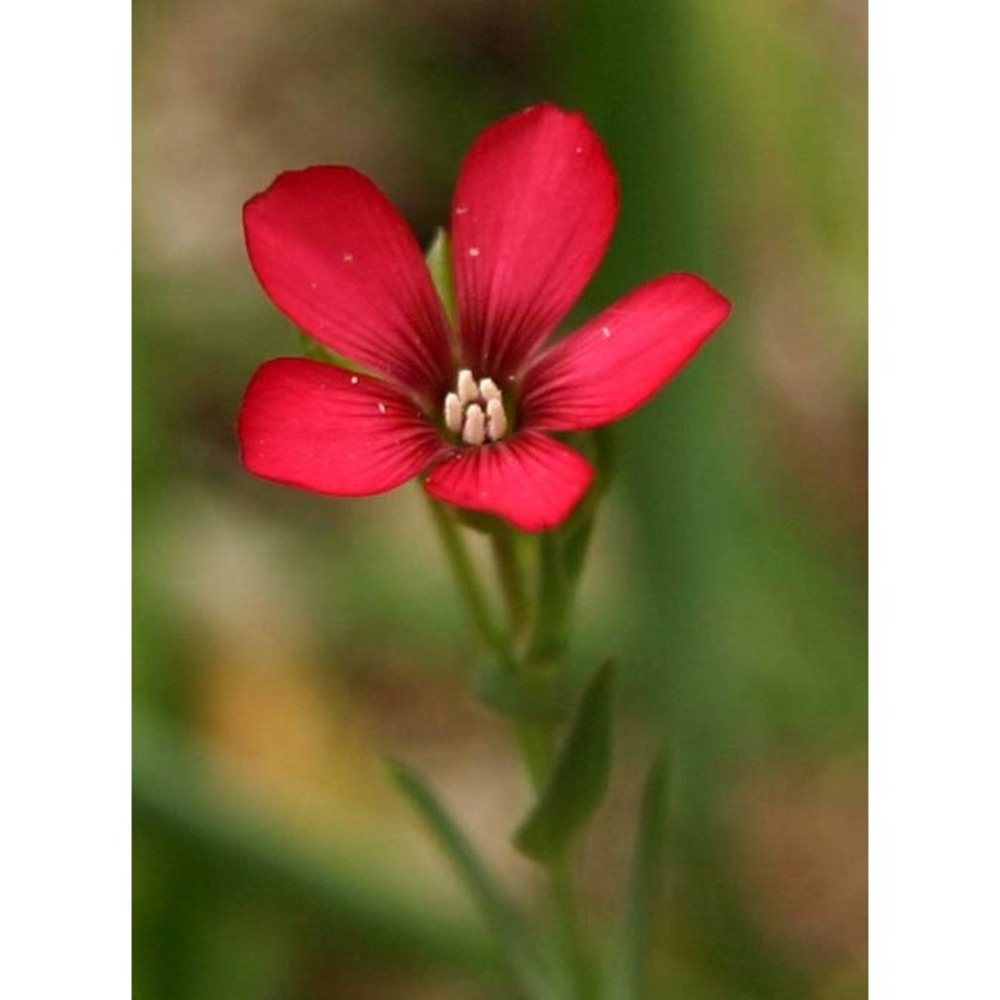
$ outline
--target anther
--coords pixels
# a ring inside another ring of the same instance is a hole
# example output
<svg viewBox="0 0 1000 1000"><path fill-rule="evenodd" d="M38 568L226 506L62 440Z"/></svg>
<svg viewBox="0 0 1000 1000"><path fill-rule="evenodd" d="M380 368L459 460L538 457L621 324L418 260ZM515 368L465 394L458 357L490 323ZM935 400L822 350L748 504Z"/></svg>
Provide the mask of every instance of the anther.
<svg viewBox="0 0 1000 1000"><path fill-rule="evenodd" d="M479 381L479 394L483 401L488 403L492 400L498 400L503 397L500 390L492 379L487 377Z"/></svg>
<svg viewBox="0 0 1000 1000"><path fill-rule="evenodd" d="M504 408L502 391L492 378L486 377L477 382L470 369L460 369L457 375L455 390L446 394L443 404L444 427L450 432L457 435L467 445L479 446L487 442L498 441L507 435L509 427L507 414Z"/></svg>
<svg viewBox="0 0 1000 1000"><path fill-rule="evenodd" d="M487 404L486 414L487 420L486 433L490 441L498 441L503 438L507 430L507 418L501 398L490 398Z"/></svg>
<svg viewBox="0 0 1000 1000"><path fill-rule="evenodd" d="M481 407L474 402L466 409L464 423L462 430L462 440L469 445L481 445L485 439L485 416Z"/></svg>
<svg viewBox="0 0 1000 1000"><path fill-rule="evenodd" d="M457 381L457 391L459 399L463 405L476 401L479 397L479 391L471 372L469 369L463 369L458 372Z"/></svg>
<svg viewBox="0 0 1000 1000"><path fill-rule="evenodd" d="M446 428L456 434L460 433L462 429L463 419L463 406L458 394L451 392L446 395L444 406L444 416Z"/></svg>

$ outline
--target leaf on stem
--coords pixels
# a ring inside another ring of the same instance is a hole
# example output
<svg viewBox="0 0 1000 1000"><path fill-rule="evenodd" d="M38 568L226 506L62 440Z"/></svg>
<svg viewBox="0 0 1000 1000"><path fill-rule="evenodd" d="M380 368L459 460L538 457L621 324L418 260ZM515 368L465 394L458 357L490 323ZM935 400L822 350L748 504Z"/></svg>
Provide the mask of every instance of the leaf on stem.
<svg viewBox="0 0 1000 1000"><path fill-rule="evenodd" d="M608 783L612 751L613 662L608 661L595 673L583 695L569 732L538 802L515 833L514 843L525 854L544 863L551 863L564 855L574 837L589 819L602 799Z"/></svg>
<svg viewBox="0 0 1000 1000"><path fill-rule="evenodd" d="M536 996L539 976L526 959L525 950L526 936L519 919L471 844L444 806L423 779L409 767L395 760L388 760L388 764L395 782L424 820L441 849L472 896L488 929L494 938L511 976L525 991L525 995Z"/></svg>

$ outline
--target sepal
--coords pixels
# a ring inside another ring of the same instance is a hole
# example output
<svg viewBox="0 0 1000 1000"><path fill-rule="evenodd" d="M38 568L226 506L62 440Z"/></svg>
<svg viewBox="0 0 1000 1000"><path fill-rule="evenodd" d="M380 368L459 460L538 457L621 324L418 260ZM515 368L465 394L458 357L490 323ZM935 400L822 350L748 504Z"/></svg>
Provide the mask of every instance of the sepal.
<svg viewBox="0 0 1000 1000"><path fill-rule="evenodd" d="M553 673L536 670L531 677L524 677L513 674L501 664L489 663L480 672L476 681L476 695L489 707L501 714L519 721L558 724L565 722L570 716L572 705L572 692L570 683L564 672Z"/></svg>

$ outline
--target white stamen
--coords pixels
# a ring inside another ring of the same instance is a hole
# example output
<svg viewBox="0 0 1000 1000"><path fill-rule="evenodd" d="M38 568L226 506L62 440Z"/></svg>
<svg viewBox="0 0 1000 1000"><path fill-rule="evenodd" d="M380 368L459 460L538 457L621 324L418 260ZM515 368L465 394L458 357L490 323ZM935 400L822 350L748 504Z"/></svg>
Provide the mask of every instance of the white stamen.
<svg viewBox="0 0 1000 1000"><path fill-rule="evenodd" d="M485 416L482 409L477 403L473 403L466 409L464 424L462 430L462 440L469 445L481 445L485 439Z"/></svg>
<svg viewBox="0 0 1000 1000"><path fill-rule="evenodd" d="M474 258L479 256L481 251L478 247L471 247L468 251L468 255Z"/></svg>
<svg viewBox="0 0 1000 1000"><path fill-rule="evenodd" d="M493 380L487 377L479 381L479 394L483 401L487 403L495 399L500 400L502 397L501 391Z"/></svg>
<svg viewBox="0 0 1000 1000"><path fill-rule="evenodd" d="M509 430L508 417L503 404L503 393L493 378L486 377L476 382L471 369L460 369L457 374L455 390L447 393L443 402L444 427L451 433L456 434L466 445L479 446L486 442L497 441L506 436Z"/></svg>
<svg viewBox="0 0 1000 1000"><path fill-rule="evenodd" d="M498 441L503 438L507 430L507 418L501 398L492 398L488 401L486 410L487 420L486 434L490 441Z"/></svg>
<svg viewBox="0 0 1000 1000"><path fill-rule="evenodd" d="M385 403L379 401L378 406L379 412L384 415L387 413L387 407Z"/></svg>
<svg viewBox="0 0 1000 1000"><path fill-rule="evenodd" d="M602 326L601 329L602 336L606 339L609 339L612 335L610 328L606 326Z"/></svg>
<svg viewBox="0 0 1000 1000"><path fill-rule="evenodd" d="M465 215L468 211L468 207L464 206L456 206L455 211L455 215Z"/></svg>
<svg viewBox="0 0 1000 1000"><path fill-rule="evenodd" d="M479 397L479 391L477 387L471 371L468 369L463 369L458 372L457 381L457 392L462 405L477 401Z"/></svg>
<svg viewBox="0 0 1000 1000"><path fill-rule="evenodd" d="M453 433L457 434L461 432L463 423L463 406L459 397L456 393L452 392L446 395L444 406L444 417L446 427Z"/></svg>
<svg viewBox="0 0 1000 1000"><path fill-rule="evenodd" d="M352 375L350 378L350 383L353 385L357 385L359 382L359 377L356 375Z"/></svg>

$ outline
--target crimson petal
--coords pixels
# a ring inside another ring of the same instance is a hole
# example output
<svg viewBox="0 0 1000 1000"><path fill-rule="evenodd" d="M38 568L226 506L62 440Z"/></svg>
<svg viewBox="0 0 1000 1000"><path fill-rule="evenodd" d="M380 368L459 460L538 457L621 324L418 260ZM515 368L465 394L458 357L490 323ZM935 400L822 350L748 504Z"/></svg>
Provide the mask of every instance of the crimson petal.
<svg viewBox="0 0 1000 1000"><path fill-rule="evenodd" d="M248 387L239 419L238 432L243 462L249 470L260 477L320 493L341 496L363 496L389 491L417 475L443 448L436 432L410 398L385 383L315 361L295 358L279 358L266 363L258 369Z"/></svg>
<svg viewBox="0 0 1000 1000"><path fill-rule="evenodd" d="M604 145L581 115L549 105L539 105L510 117L482 132L462 164L452 210L452 232L460 326L468 355L465 361L480 374L499 377L515 374L536 347L548 337L575 302L602 259L618 213L618 183Z"/></svg>
<svg viewBox="0 0 1000 1000"><path fill-rule="evenodd" d="M620 418L647 401L689 360L715 330L725 321L731 310L730 302L699 277L675 273L643 285L538 357L525 376L521 405L523 425L546 430L566 431L590 429Z"/></svg>
<svg viewBox="0 0 1000 1000"><path fill-rule="evenodd" d="M305 331L337 353L421 393L438 396L448 381L450 358L446 321L418 244L402 216L369 179L348 167L320 166L281 174L267 190L251 199L243 209L247 249L255 273L275 305Z"/></svg>
<svg viewBox="0 0 1000 1000"><path fill-rule="evenodd" d="M505 441L465 450L435 466L425 482L426 489L436 498L462 507L497 515L524 531L540 531L556 527L566 519L586 492L593 478L593 470L589 462L572 449L550 437L527 430Z"/></svg>

